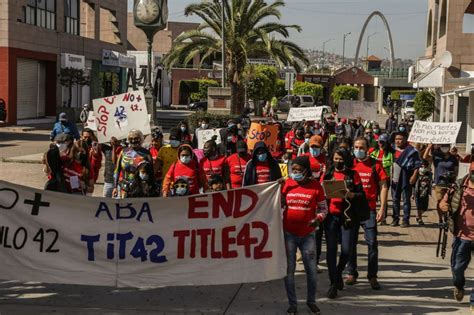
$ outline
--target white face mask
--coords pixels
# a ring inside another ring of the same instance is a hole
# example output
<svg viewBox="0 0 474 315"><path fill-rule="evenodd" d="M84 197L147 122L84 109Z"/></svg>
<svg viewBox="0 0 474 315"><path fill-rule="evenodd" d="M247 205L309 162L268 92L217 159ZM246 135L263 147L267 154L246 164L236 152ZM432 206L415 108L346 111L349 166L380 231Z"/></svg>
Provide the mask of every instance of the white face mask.
<svg viewBox="0 0 474 315"><path fill-rule="evenodd" d="M201 123L201 128L203 129L207 129L208 128L208 124L203 123L202 125Z"/></svg>
<svg viewBox="0 0 474 315"><path fill-rule="evenodd" d="M68 147L67 143L58 143L56 144L60 152L64 152L66 151Z"/></svg>
<svg viewBox="0 0 474 315"><path fill-rule="evenodd" d="M442 147L440 148L441 152L446 153L447 153L451 150L450 149L449 147Z"/></svg>

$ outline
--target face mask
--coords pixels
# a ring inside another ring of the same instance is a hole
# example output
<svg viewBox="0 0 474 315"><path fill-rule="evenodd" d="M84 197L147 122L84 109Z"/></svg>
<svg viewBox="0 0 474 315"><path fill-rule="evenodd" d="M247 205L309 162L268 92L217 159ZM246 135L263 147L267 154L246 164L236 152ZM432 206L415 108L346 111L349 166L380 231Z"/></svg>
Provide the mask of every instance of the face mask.
<svg viewBox="0 0 474 315"><path fill-rule="evenodd" d="M311 140L309 138L305 138L305 144L309 144L309 140Z"/></svg>
<svg viewBox="0 0 474 315"><path fill-rule="evenodd" d="M130 145L133 146L139 146L140 145L140 141L134 140L132 141L130 141Z"/></svg>
<svg viewBox="0 0 474 315"><path fill-rule="evenodd" d="M84 153L78 153L75 155L75 159L82 162L85 160L86 156L86 154Z"/></svg>
<svg viewBox="0 0 474 315"><path fill-rule="evenodd" d="M87 141L86 142L89 147L91 146L93 141L91 140L93 139L87 139Z"/></svg>
<svg viewBox="0 0 474 315"><path fill-rule="evenodd" d="M384 142L379 142L379 144L378 144L380 148L385 148L386 147L386 143Z"/></svg>
<svg viewBox="0 0 474 315"><path fill-rule="evenodd" d="M298 182L302 181L305 177L306 176L302 173L291 173L291 178L296 181Z"/></svg>
<svg viewBox="0 0 474 315"><path fill-rule="evenodd" d="M281 161L285 164L288 164L289 161L285 159L284 159Z"/></svg>
<svg viewBox="0 0 474 315"><path fill-rule="evenodd" d="M365 158L366 156L366 152L364 150L354 149L354 154L355 158L361 160Z"/></svg>
<svg viewBox="0 0 474 315"><path fill-rule="evenodd" d="M423 167L419 168L419 173L423 175L424 174L426 173L427 169Z"/></svg>
<svg viewBox="0 0 474 315"><path fill-rule="evenodd" d="M344 168L344 162L335 162L334 165L337 170L343 170Z"/></svg>
<svg viewBox="0 0 474 315"><path fill-rule="evenodd" d="M177 140L170 140L170 144L173 148L177 148L180 144L181 143Z"/></svg>
<svg viewBox="0 0 474 315"><path fill-rule="evenodd" d="M262 153L264 154L258 154L257 157L258 161L263 162L265 162L267 159L267 153Z"/></svg>
<svg viewBox="0 0 474 315"><path fill-rule="evenodd" d="M191 156L182 156L181 155L180 160L183 164L189 164L191 161Z"/></svg>
<svg viewBox="0 0 474 315"><path fill-rule="evenodd" d="M247 153L246 151L238 151L238 155L241 157L245 156Z"/></svg>
<svg viewBox="0 0 474 315"><path fill-rule="evenodd" d="M234 138L233 136L229 136L228 138L227 136L227 142L233 142Z"/></svg>
<svg viewBox="0 0 474 315"><path fill-rule="evenodd" d="M60 152L65 152L68 148L68 147L67 143L59 143L57 144L56 144Z"/></svg>
<svg viewBox="0 0 474 315"><path fill-rule="evenodd" d="M319 129L314 129L313 132L314 135L320 135L321 134L321 130Z"/></svg>
<svg viewBox="0 0 474 315"><path fill-rule="evenodd" d="M298 132L300 133L296 133L296 137L297 139L301 139L303 137L304 133L302 132Z"/></svg>
<svg viewBox="0 0 474 315"><path fill-rule="evenodd" d="M238 135L242 136L243 135L243 131L239 129L238 131Z"/></svg>
<svg viewBox="0 0 474 315"><path fill-rule="evenodd" d="M406 128L404 127L400 127L399 130L401 132L405 132Z"/></svg>
<svg viewBox="0 0 474 315"><path fill-rule="evenodd" d="M175 194L179 196L183 196L187 195L187 189L185 188L178 188L175 190Z"/></svg>
<svg viewBox="0 0 474 315"><path fill-rule="evenodd" d="M319 156L321 152L321 148L310 148L310 152L313 157L315 157Z"/></svg>
<svg viewBox="0 0 474 315"><path fill-rule="evenodd" d="M470 181L474 183L474 173L470 173Z"/></svg>
<svg viewBox="0 0 474 315"><path fill-rule="evenodd" d="M207 149L209 150L204 150L203 152L205 157L209 158L215 156L216 151L212 149Z"/></svg>
<svg viewBox="0 0 474 315"><path fill-rule="evenodd" d="M448 153L450 149L448 148L450 147L441 147L441 152L446 153Z"/></svg>
<svg viewBox="0 0 474 315"><path fill-rule="evenodd" d="M150 178L149 177L148 174L144 173L139 173L139 176L141 180L146 181Z"/></svg>
<svg viewBox="0 0 474 315"><path fill-rule="evenodd" d="M378 129L374 129L374 133L377 134L381 131Z"/></svg>
<svg viewBox="0 0 474 315"><path fill-rule="evenodd" d="M231 128L235 126L235 124L233 123L229 123L228 126L228 128Z"/></svg>
<svg viewBox="0 0 474 315"><path fill-rule="evenodd" d="M201 126L202 129L207 129L208 128L208 124L203 123Z"/></svg>
<svg viewBox="0 0 474 315"><path fill-rule="evenodd" d="M182 132L184 132L188 129L186 127L182 127L180 128Z"/></svg>

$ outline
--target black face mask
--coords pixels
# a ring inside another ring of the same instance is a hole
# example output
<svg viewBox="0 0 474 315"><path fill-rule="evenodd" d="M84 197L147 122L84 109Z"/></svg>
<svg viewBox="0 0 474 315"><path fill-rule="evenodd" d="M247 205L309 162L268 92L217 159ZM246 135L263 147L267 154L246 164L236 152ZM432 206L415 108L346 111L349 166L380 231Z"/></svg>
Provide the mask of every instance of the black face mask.
<svg viewBox="0 0 474 315"><path fill-rule="evenodd" d="M89 147L91 146L93 141L91 140L93 139L87 139L87 141L86 142Z"/></svg>
<svg viewBox="0 0 474 315"><path fill-rule="evenodd" d="M75 157L76 157L76 160L81 161L79 162L84 163L87 157L87 155L85 153L81 152L82 153L77 153Z"/></svg>
<svg viewBox="0 0 474 315"><path fill-rule="evenodd" d="M205 157L210 158L208 157L213 157L215 155L216 151L213 149L208 149L203 151Z"/></svg>
<svg viewBox="0 0 474 315"><path fill-rule="evenodd" d="M334 165L337 171L338 169L339 171L344 169L344 162L335 162Z"/></svg>
<svg viewBox="0 0 474 315"><path fill-rule="evenodd" d="M473 184L474 182L474 172L472 173L470 173L470 180Z"/></svg>

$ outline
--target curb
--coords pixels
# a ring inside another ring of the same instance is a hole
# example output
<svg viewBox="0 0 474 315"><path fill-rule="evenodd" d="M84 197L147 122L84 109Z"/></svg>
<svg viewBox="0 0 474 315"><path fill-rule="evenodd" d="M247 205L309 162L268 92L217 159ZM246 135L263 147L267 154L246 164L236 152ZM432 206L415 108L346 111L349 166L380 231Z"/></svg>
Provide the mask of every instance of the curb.
<svg viewBox="0 0 474 315"><path fill-rule="evenodd" d="M5 163L14 163L31 164L43 164L42 161L34 160L15 160L11 158L2 158L1 161Z"/></svg>

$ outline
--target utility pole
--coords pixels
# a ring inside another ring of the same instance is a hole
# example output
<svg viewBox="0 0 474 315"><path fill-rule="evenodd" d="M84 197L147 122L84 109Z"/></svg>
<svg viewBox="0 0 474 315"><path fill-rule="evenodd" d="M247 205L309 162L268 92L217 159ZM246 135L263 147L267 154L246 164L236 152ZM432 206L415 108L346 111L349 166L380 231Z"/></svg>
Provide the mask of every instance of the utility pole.
<svg viewBox="0 0 474 315"><path fill-rule="evenodd" d="M369 43L370 37L374 36L375 35L379 33L377 32L375 32L367 36L367 46L366 55L367 59L369 55Z"/></svg>
<svg viewBox="0 0 474 315"><path fill-rule="evenodd" d="M221 26L222 32L221 36L222 44L222 52L221 50L222 58L222 67L221 72L222 70L221 76L222 74L221 83L222 87L225 88L226 86L226 78L225 80L226 74L226 59L225 38L225 0L222 0L222 4L221 8L222 12L221 17Z"/></svg>
<svg viewBox="0 0 474 315"><path fill-rule="evenodd" d="M342 61L342 67L346 66L345 65L345 45L346 37L352 33L350 32L343 34L343 44Z"/></svg>
<svg viewBox="0 0 474 315"><path fill-rule="evenodd" d="M325 51L325 47L326 43L330 42L330 41L334 40L334 38L330 38L332 39L329 39L324 42L323 43L323 69L326 63Z"/></svg>

